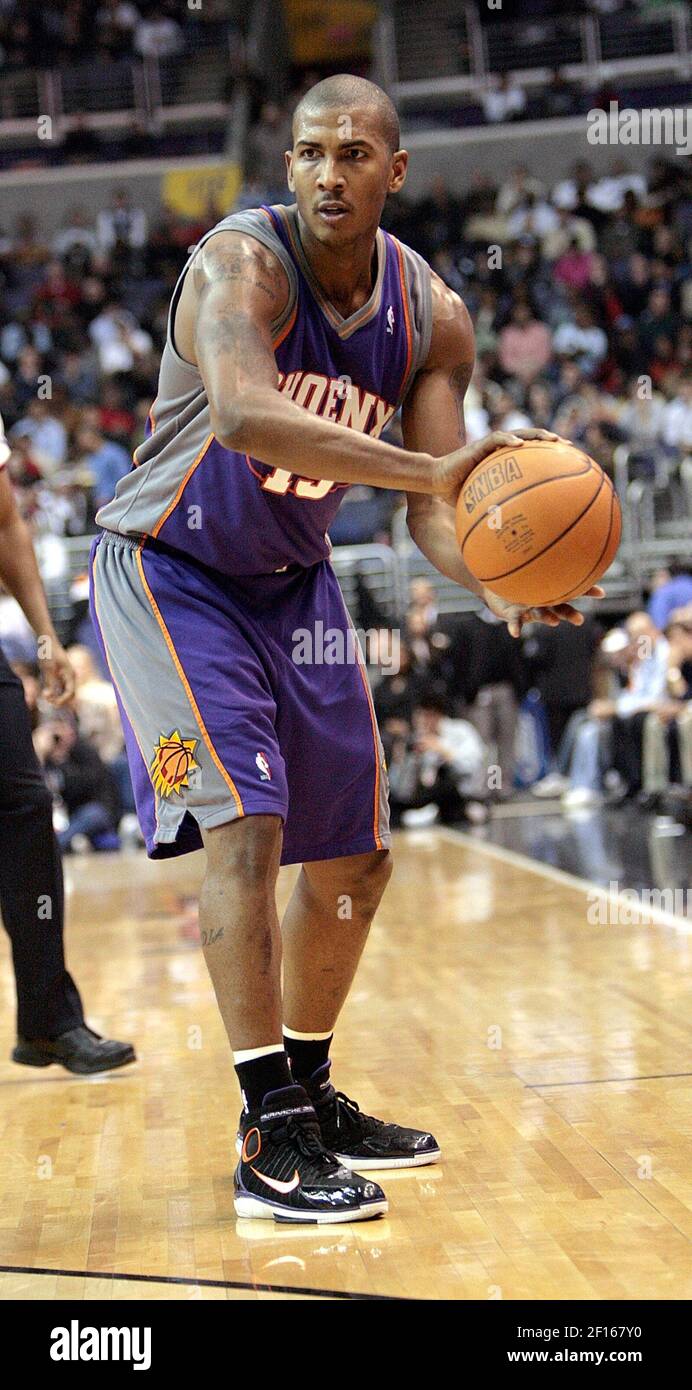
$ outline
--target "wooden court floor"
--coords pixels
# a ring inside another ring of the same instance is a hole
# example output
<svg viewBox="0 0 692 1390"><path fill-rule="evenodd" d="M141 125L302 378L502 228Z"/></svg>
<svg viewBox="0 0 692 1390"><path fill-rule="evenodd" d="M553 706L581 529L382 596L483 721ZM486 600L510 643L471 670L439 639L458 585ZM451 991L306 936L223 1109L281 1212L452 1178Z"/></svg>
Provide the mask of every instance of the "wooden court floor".
<svg viewBox="0 0 692 1390"><path fill-rule="evenodd" d="M368 1223L295 1229L235 1218L231 1200L238 1107L235 1079L196 935L195 893L203 871L201 854L154 865L138 854L70 860L69 959L98 1031L136 1041L138 1064L106 1077L79 1080L56 1067L34 1072L9 1063L15 1000L6 937L0 939L0 1298L200 1299L370 1296L455 1299L688 1299L692 1294L692 1010L690 1006L691 937L682 925L590 925L584 888L470 838L430 829L396 836L396 869L335 1041L335 1082L373 1112L434 1130L445 1152L437 1166L382 1176L391 1203L388 1217ZM295 871L286 870L279 889L284 905Z"/></svg>

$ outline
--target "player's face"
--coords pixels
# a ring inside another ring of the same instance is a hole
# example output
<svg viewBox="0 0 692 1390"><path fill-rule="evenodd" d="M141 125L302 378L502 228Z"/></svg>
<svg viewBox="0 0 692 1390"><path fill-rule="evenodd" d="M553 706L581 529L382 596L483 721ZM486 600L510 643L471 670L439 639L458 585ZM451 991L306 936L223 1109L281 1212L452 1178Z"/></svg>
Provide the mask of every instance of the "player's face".
<svg viewBox="0 0 692 1390"><path fill-rule="evenodd" d="M377 227L388 192L398 191L405 178L407 155L403 150L392 155L383 137L378 133L376 117L370 112L354 108L345 113L329 110L304 118L296 131L293 150L287 153L288 187L294 192L301 217L315 237L326 244L344 244Z"/></svg>

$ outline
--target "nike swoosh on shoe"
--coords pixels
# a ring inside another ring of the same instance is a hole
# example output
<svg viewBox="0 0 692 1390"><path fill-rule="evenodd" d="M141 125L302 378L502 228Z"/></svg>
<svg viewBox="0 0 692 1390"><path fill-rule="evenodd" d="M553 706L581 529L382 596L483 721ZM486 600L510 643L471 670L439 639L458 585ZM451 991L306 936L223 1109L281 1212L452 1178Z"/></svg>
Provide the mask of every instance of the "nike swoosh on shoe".
<svg viewBox="0 0 692 1390"><path fill-rule="evenodd" d="M262 1173L250 1164L252 1171L256 1177L279 1193L287 1194L296 1189L300 1183L300 1177L297 1169L295 1170L293 1178L289 1181L276 1180L269 1176Z"/></svg>

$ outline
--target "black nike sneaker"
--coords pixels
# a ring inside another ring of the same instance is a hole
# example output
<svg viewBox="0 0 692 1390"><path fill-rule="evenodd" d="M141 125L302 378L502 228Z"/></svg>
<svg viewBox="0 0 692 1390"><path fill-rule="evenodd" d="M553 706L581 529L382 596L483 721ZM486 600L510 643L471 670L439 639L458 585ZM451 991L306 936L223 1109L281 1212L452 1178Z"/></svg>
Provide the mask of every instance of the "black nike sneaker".
<svg viewBox="0 0 692 1390"><path fill-rule="evenodd" d="M239 1137L241 1144L240 1159L234 1177L234 1203L236 1214L242 1217L273 1218L278 1221L308 1223L336 1223L369 1219L388 1211L388 1202L380 1187L342 1165L323 1145L314 1108L302 1086L291 1086L267 1093L260 1110L241 1115Z"/></svg>
<svg viewBox="0 0 692 1390"><path fill-rule="evenodd" d="M356 1102L334 1088L329 1079L330 1062L326 1062L304 1085L307 1093L315 1108L323 1144L347 1167L355 1166L360 1170L414 1167L431 1164L441 1157L441 1150L432 1134L385 1122L363 1113Z"/></svg>

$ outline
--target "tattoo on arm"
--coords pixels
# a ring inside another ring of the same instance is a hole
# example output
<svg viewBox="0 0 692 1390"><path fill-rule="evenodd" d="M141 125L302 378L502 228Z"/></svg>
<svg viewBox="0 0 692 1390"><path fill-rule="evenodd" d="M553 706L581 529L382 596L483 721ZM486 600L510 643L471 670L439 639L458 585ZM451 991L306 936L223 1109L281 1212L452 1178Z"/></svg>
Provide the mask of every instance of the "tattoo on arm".
<svg viewBox="0 0 692 1390"><path fill-rule="evenodd" d="M464 412L463 408L465 395L472 376L474 363L472 361L458 364L449 375L449 384L456 403L460 435L461 442L465 442L465 431Z"/></svg>
<svg viewBox="0 0 692 1390"><path fill-rule="evenodd" d="M201 296L209 287L225 282L244 282L259 289L273 301L279 299L285 272L278 264L273 264L268 256L263 255L258 244L257 250L253 249L233 250L213 245L214 238L203 250L199 263L194 266L196 287Z"/></svg>
<svg viewBox="0 0 692 1390"><path fill-rule="evenodd" d="M224 308L204 319L198 316L195 332L195 341L201 356L209 358L233 354L237 361L241 361L245 371L252 376L266 376L268 365L267 350L255 326L247 315L240 311Z"/></svg>

